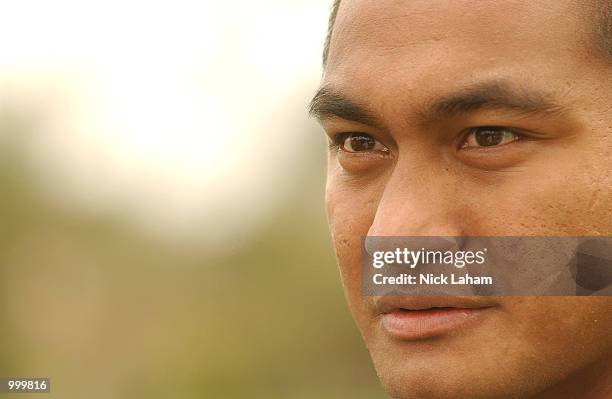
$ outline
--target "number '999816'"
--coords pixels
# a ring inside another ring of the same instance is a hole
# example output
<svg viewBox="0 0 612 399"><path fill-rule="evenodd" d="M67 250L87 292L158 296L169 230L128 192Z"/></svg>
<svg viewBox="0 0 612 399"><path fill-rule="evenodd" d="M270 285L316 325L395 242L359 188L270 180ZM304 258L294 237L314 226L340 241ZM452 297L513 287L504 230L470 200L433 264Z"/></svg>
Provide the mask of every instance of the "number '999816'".
<svg viewBox="0 0 612 399"><path fill-rule="evenodd" d="M34 393L38 392L43 393L50 393L50 382L48 378L4 378L0 380L0 392L7 393Z"/></svg>

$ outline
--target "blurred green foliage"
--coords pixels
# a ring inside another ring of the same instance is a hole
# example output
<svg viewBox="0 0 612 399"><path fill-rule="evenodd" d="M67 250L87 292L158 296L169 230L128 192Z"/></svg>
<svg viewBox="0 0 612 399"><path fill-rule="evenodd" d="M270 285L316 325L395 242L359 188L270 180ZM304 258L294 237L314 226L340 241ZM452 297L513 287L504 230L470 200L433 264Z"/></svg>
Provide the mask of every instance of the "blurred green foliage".
<svg viewBox="0 0 612 399"><path fill-rule="evenodd" d="M323 207L323 150L315 147L295 180L299 182L270 218L252 237L225 256L212 255L204 249L182 248L143 235L115 215L89 214L59 206L40 191L36 176L26 162L28 126L5 118L0 119L0 216L2 222L0 248L1 305L0 310L2 349L0 372L2 376L49 376L52 384L52 398L90 398L385 398L346 306L326 226ZM21 394L18 398L41 396Z"/></svg>

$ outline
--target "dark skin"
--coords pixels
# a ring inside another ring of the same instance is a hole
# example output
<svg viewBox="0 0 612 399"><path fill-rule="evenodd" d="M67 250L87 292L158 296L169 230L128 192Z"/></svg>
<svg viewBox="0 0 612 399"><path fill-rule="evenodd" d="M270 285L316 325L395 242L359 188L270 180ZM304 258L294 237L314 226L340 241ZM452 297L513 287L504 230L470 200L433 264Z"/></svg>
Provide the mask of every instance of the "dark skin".
<svg viewBox="0 0 612 399"><path fill-rule="evenodd" d="M395 398L612 398L612 297L505 297L473 298L488 302L495 309L477 323L427 339L403 340L391 339L381 326L380 315L372 310L372 298L361 296L359 273L361 236L496 236L611 236L612 228L612 63L592 49L588 8L567 0L493 1L475 0L343 0L339 10L320 92L313 101L313 109L330 139L326 201L330 227L349 305L385 388Z"/></svg>

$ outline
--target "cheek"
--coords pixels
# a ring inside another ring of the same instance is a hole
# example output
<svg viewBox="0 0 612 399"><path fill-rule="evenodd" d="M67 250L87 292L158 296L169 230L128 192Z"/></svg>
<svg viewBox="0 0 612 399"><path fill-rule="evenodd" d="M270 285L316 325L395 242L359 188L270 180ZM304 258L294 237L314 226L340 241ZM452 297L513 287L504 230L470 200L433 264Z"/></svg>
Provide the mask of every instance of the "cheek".
<svg viewBox="0 0 612 399"><path fill-rule="evenodd" d="M610 187L601 187L600 183L590 183L586 182L565 185L563 191L555 191L550 195L551 201L544 206L540 206L541 213L539 219L543 223L547 223L555 232L578 236L599 235L612 235L612 207Z"/></svg>
<svg viewBox="0 0 612 399"><path fill-rule="evenodd" d="M577 236L596 235L612 235L612 179L609 171L612 167L609 163L605 167L594 158L578 157L574 160L567 157L561 162L552 159L532 164L527 168L499 175L498 183L494 183L487 187L478 189L479 204L478 209L490 211L490 217L483 219L489 221L489 230L506 235L573 235Z"/></svg>
<svg viewBox="0 0 612 399"><path fill-rule="evenodd" d="M505 300L504 307L512 319L513 331L513 336L516 340L516 346L525 352L525 358L542 359L540 367L556 368L558 371L574 369L612 351L612 338L609 333L612 326L612 298L602 297L525 297Z"/></svg>
<svg viewBox="0 0 612 399"><path fill-rule="evenodd" d="M612 234L612 176L610 172L612 168L612 160L596 142L587 141L583 143L578 143L575 147L567 146L564 151L560 150L557 157L542 165L542 169L548 165L548 173L541 173L533 189L535 201L531 201L533 209L538 210L538 219L541 224L545 224L558 233L564 233L568 235L607 235Z"/></svg>
<svg viewBox="0 0 612 399"><path fill-rule="evenodd" d="M341 171L332 169L328 173L326 192L326 205L328 220L344 287L346 291L352 311L359 319L357 307L361 300L360 281L360 267L362 238L367 235L375 215L377 207L377 189L371 185L360 183L351 183Z"/></svg>
<svg viewBox="0 0 612 399"><path fill-rule="evenodd" d="M326 192L326 207L328 220L333 238L338 245L335 250L343 249L346 244L360 241L362 236L366 236L375 217L378 205L379 194L384 188L384 183L377 180L366 181L348 176L341 167L330 166L327 177Z"/></svg>

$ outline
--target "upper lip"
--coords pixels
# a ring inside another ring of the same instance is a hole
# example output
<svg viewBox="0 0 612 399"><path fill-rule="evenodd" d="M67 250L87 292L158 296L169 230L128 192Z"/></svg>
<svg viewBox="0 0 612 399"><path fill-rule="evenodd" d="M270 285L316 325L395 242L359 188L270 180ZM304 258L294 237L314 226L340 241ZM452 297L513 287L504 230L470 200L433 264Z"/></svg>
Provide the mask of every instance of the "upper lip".
<svg viewBox="0 0 612 399"><path fill-rule="evenodd" d="M386 314L400 309L411 310L424 310L434 308L447 308L470 309L477 309L495 306L495 303L486 298L480 297L457 296L382 296L375 298L373 302L375 313L380 314Z"/></svg>

